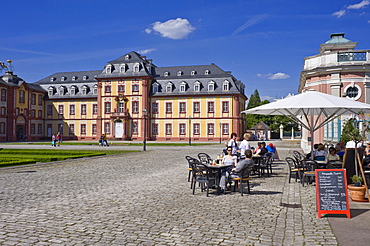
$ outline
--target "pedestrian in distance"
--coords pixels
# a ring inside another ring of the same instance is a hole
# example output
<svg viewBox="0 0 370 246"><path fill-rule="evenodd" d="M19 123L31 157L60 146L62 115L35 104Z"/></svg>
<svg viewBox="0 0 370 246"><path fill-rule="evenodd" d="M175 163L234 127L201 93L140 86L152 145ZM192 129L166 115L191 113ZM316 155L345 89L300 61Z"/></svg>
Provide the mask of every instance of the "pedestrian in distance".
<svg viewBox="0 0 370 246"><path fill-rule="evenodd" d="M56 134L53 134L52 137L52 146L55 147L56 147Z"/></svg>

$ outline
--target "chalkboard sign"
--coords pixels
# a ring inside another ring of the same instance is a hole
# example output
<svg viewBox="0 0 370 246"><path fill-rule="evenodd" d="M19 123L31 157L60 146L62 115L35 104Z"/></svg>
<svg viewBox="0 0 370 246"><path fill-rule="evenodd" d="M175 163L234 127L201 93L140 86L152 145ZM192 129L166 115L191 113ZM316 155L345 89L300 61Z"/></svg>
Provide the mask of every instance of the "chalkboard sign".
<svg viewBox="0 0 370 246"><path fill-rule="evenodd" d="M350 217L350 209L349 205L347 187L346 170L342 169L315 169L316 185L316 198L318 214L318 217L321 218L322 214L346 214L349 219Z"/></svg>

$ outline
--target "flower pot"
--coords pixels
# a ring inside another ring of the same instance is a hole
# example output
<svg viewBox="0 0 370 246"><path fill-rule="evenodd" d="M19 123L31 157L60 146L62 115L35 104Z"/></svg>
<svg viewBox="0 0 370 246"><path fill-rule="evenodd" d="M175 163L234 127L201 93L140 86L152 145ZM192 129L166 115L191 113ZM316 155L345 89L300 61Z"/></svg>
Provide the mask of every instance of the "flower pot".
<svg viewBox="0 0 370 246"><path fill-rule="evenodd" d="M347 186L350 191L350 194L352 201L363 202L368 201L365 197L366 189L365 185L360 186L356 186L351 184Z"/></svg>

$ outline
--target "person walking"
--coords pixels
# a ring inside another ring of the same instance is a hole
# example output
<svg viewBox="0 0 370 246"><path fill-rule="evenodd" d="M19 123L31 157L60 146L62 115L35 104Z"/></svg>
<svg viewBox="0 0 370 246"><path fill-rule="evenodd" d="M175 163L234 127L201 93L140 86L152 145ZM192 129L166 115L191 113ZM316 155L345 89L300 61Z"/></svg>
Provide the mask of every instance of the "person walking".
<svg viewBox="0 0 370 246"><path fill-rule="evenodd" d="M57 146L59 147L61 143L61 134L62 133L58 132L56 137L57 139Z"/></svg>
<svg viewBox="0 0 370 246"><path fill-rule="evenodd" d="M104 145L108 147L109 147L109 143L108 145L106 134L104 132L103 137L103 147Z"/></svg>
<svg viewBox="0 0 370 246"><path fill-rule="evenodd" d="M55 147L56 147L56 134L53 134L52 137L52 146Z"/></svg>

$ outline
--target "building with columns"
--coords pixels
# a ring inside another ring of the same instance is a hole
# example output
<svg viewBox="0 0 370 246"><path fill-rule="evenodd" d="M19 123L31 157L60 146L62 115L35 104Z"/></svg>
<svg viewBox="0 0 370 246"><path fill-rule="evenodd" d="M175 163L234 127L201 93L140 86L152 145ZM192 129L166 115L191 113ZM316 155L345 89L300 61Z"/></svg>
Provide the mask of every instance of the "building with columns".
<svg viewBox="0 0 370 246"><path fill-rule="evenodd" d="M357 43L346 39L344 33L335 33L331 35L329 40L320 45L319 54L304 58L304 66L300 76L299 92L313 90L341 97L345 97L354 100L365 103L370 103L370 50L355 50ZM328 124L323 128L315 132L315 136L314 143L325 142L338 142L340 138L343 121L353 116L349 115L340 117ZM302 134L302 144L304 149L309 149L308 132L304 131Z"/></svg>
<svg viewBox="0 0 370 246"><path fill-rule="evenodd" d="M169 141L226 141L233 131L240 136L244 133L245 124L239 113L245 109L246 97L244 93L245 85L234 77L231 72L225 71L214 64L194 66L160 67L155 66L151 60L135 52L131 52L107 63L103 70L55 73L30 85L9 71L4 76L0 76L0 86L4 86L5 94L13 101L16 108L12 109L7 105L6 113L0 119L0 139L7 141L19 141L21 137L10 137L16 131L15 135L27 135L28 140L36 140L51 137L53 133L61 132L64 140L70 139L87 140L98 140L104 132L108 138L120 140L146 140ZM14 85L7 79L10 75L17 78L21 81ZM25 103L20 103L21 91L25 91ZM2 131L1 120L5 124ZM14 122L9 125L9 118ZM34 97L39 100L34 102Z"/></svg>

